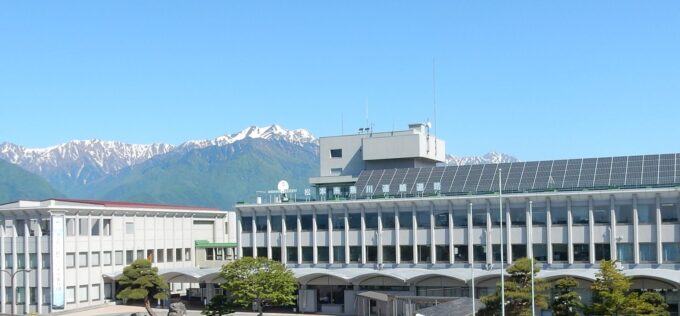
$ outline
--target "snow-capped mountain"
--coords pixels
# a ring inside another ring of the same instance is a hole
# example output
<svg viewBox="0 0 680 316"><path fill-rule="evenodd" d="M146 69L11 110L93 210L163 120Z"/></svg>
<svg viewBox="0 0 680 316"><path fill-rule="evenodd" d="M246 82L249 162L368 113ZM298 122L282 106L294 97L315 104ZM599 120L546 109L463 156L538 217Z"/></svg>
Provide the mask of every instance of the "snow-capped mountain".
<svg viewBox="0 0 680 316"><path fill-rule="evenodd" d="M263 127L250 126L237 133L220 136L214 139L206 140L194 140L188 141L180 145L179 148L186 149L203 148L211 146L223 146L232 144L245 139L260 139L282 141L302 146L309 144L318 144L317 138L308 131L304 129L287 130L278 125L274 124L269 126Z"/></svg>
<svg viewBox="0 0 680 316"><path fill-rule="evenodd" d="M482 156L466 156L462 157L446 154L446 165L471 165L476 164L495 163L516 162L520 160L512 156L505 154L492 151Z"/></svg>

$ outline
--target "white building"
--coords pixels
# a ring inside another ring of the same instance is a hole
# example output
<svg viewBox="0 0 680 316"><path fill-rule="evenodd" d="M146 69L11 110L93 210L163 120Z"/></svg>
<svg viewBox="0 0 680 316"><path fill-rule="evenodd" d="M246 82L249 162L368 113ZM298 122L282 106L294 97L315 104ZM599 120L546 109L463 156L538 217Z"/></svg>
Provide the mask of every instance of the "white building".
<svg viewBox="0 0 680 316"><path fill-rule="evenodd" d="M404 150L413 162L429 158L409 146L424 148L423 137L418 143L379 141L392 144L383 154L371 147L370 134L347 136L320 139L321 169L321 177L311 179L321 192L317 201L236 205L238 256L264 256L281 261L293 270L301 286L298 307L305 312L319 311L338 314L368 314L389 315L404 312L403 306L380 299L381 295L361 293L371 292L405 296L467 297L474 287L477 298L493 291L500 278L501 235L504 255L508 264L519 257L533 257L542 270L539 275L551 281L567 276L577 277L585 301L601 259L617 259L625 275L632 277L634 289L656 289L664 295L674 315L678 315L680 296L680 154L670 154L453 166L420 166L385 168L365 168L357 174L343 175L343 168L367 156L399 157L399 165L405 160L393 151ZM500 226L499 173L502 177L503 231ZM415 125L411 130L396 135L426 133ZM429 162L441 160L431 156ZM379 132L380 137L391 137Z"/></svg>
<svg viewBox="0 0 680 316"><path fill-rule="evenodd" d="M228 234L236 229L232 213L210 208L101 201L53 199L42 201L21 201L0 205L0 269L7 272L0 273L0 313L47 313L102 304L115 300L115 281L121 274L124 267L139 258L150 259L160 272L171 284L171 293L185 293L189 287L198 287L198 283L213 282L217 277L218 267L233 256L235 240Z"/></svg>

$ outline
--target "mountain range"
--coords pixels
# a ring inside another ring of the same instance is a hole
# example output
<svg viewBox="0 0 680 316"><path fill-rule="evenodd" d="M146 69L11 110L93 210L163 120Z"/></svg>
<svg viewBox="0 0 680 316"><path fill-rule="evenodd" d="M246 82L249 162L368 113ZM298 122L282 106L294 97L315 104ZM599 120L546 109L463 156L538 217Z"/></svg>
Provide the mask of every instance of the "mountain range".
<svg viewBox="0 0 680 316"><path fill-rule="evenodd" d="M272 189L279 179L287 179L293 188L303 188L308 186L307 178L318 175L318 139L306 129L287 130L277 125L262 127L251 126L236 133L224 135L213 139L187 141L177 146L166 144L130 144L114 141L90 140L76 140L46 148L33 149L10 143L0 143L0 159L10 163L0 165L0 175L8 183L0 187L0 203L22 198L38 199L48 196L64 196L75 198L121 200L156 203L186 204L227 209L238 201L253 200L257 190ZM518 161L513 157L493 151L481 157L459 157L451 155L446 155L446 163L453 165ZM22 186L23 194L10 193L18 191L9 186L13 183L21 183L29 178L37 183L31 187L40 188L33 195ZM16 169L9 173L7 167L17 168L25 174L18 174Z"/></svg>

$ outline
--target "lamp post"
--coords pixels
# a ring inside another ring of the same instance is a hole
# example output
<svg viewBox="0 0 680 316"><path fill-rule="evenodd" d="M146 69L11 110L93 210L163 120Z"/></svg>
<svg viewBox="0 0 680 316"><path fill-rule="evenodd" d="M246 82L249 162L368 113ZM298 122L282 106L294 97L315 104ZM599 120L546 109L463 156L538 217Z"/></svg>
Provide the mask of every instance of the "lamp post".
<svg viewBox="0 0 680 316"><path fill-rule="evenodd" d="M0 270L1 271L7 274L10 278L10 286L12 290L12 300L11 315L15 315L15 307L17 303L16 300L16 290L14 286L14 279L16 275L20 272L29 272L32 270L28 269L19 269L13 272L10 270L6 270L2 269L4 270Z"/></svg>
<svg viewBox="0 0 680 316"><path fill-rule="evenodd" d="M502 169L498 168L499 188L499 209L500 231L500 250L501 282L501 315L505 316L505 300L504 289L505 291L504 282L504 258L503 227L503 212L502 189L502 177L501 175Z"/></svg>

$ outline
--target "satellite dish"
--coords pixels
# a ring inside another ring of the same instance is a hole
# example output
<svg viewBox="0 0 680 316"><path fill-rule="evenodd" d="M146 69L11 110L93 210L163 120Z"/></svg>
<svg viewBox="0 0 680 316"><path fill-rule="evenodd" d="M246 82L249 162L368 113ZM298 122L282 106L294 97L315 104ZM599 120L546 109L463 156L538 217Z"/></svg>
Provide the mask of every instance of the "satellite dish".
<svg viewBox="0 0 680 316"><path fill-rule="evenodd" d="M289 185L287 181L283 180L279 181L277 186L278 190L282 193L286 192L289 188Z"/></svg>

